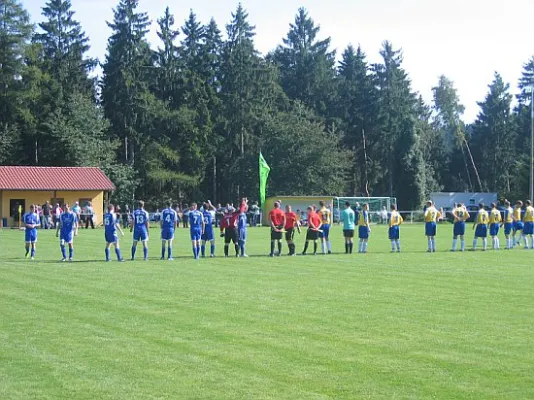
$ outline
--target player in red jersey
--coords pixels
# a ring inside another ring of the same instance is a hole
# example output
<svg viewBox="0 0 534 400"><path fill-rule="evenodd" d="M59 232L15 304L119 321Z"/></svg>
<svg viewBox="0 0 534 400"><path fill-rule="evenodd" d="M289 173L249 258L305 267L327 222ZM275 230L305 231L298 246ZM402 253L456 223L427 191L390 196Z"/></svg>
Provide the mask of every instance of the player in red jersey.
<svg viewBox="0 0 534 400"><path fill-rule="evenodd" d="M224 237L225 244L224 245L224 253L225 257L228 257L230 241L234 244L236 254L236 258L239 254L239 249L237 237L237 221L239 216L239 212L230 207L225 210L226 211L220 224L221 237Z"/></svg>
<svg viewBox="0 0 534 400"><path fill-rule="evenodd" d="M310 240L314 242L314 255L316 255L317 249L317 241L319 237L320 229L322 224L320 215L315 211L314 207L310 206L308 208L308 228L306 238L305 246L302 255L306 255Z"/></svg>
<svg viewBox="0 0 534 400"><path fill-rule="evenodd" d="M296 228L300 232L300 224L298 216L292 210L290 205L287 205L285 214L286 218L285 229L285 238L287 242L289 249L289 256L296 256L295 249L295 245L293 241L295 230Z"/></svg>
<svg viewBox="0 0 534 400"><path fill-rule="evenodd" d="M280 208L280 203L275 201L274 209L269 212L269 219L271 227L271 248L270 257L274 257L275 242L277 242L278 248L278 256L281 255L282 247L282 237L283 229L286 223L286 217L284 212Z"/></svg>

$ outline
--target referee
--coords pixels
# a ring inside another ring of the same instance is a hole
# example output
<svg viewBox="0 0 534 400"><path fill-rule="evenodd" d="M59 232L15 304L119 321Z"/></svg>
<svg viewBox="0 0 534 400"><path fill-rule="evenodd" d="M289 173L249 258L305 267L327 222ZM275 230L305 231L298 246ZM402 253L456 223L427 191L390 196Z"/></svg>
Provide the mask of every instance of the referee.
<svg viewBox="0 0 534 400"><path fill-rule="evenodd" d="M281 210L280 206L280 202L274 202L274 208L269 213L269 219L271 227L271 246L270 257L274 257L275 253L275 242L277 242L278 251L277 256L281 256L282 246L282 235L284 227L286 223L286 217L284 211Z"/></svg>

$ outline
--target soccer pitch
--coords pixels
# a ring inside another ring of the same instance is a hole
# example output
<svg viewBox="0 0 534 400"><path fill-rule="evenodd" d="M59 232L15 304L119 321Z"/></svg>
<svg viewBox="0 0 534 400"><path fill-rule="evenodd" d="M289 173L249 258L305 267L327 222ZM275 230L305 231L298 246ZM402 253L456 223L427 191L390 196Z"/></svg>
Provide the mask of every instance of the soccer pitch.
<svg viewBox="0 0 534 400"><path fill-rule="evenodd" d="M104 230L82 231L75 241L75 263L62 263L58 240L52 231L40 231L36 261L24 260L23 232L8 230L0 231L0 399L361 399L534 399L534 250L526 250L450 253L452 225L438 226L437 253L428 255L422 225L401 227L402 254L391 254L385 227L373 227L368 254L345 255L341 229L335 226L332 233L334 255L269 258L269 231L265 228L249 228L248 259L222 258L222 239L217 238L217 258L193 260L187 230L178 229L174 262L160 261L159 230L151 229L150 261L104 263ZM127 233L121 242L125 259L130 257L131 236ZM297 236L297 251L302 251L304 235Z"/></svg>

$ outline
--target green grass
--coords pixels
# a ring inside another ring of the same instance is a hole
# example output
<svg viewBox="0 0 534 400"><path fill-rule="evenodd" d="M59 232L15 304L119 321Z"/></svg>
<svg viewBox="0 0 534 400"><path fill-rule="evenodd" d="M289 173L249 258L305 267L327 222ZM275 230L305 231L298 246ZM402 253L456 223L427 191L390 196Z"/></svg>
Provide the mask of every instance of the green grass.
<svg viewBox="0 0 534 400"><path fill-rule="evenodd" d="M449 254L451 226L443 225L438 230L438 253L428 255L422 226L403 226L402 231L403 254L391 254L384 227L374 227L368 254L267 258L269 230L262 228L249 229L249 259L221 258L222 247L218 238L217 258L193 261L186 231L179 229L175 262L160 262L156 229L152 231L150 262L104 263L103 258L103 231L81 231L76 240L76 263L60 263L59 244L51 231L40 231L37 261L23 260L23 232L4 230L0 235L0 399L394 399L534 399L534 251L522 250ZM339 227L332 231L334 251L344 250ZM128 234L122 243L127 256L132 239ZM302 237L298 237L298 250L302 250Z"/></svg>

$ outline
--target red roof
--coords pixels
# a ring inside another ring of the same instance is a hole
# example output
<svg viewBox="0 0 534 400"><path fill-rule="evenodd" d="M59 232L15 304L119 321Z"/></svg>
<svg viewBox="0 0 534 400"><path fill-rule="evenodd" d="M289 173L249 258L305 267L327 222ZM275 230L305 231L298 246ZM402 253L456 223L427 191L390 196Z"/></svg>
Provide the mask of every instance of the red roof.
<svg viewBox="0 0 534 400"><path fill-rule="evenodd" d="M115 186L103 172L98 167L42 167L20 166L0 166L0 190L34 190L38 191L51 190L91 191L110 190L115 190Z"/></svg>

